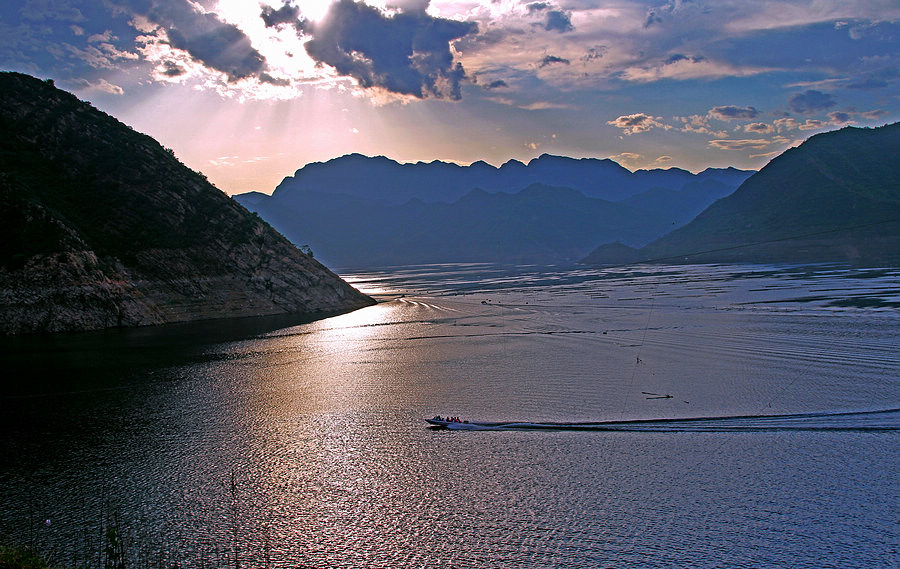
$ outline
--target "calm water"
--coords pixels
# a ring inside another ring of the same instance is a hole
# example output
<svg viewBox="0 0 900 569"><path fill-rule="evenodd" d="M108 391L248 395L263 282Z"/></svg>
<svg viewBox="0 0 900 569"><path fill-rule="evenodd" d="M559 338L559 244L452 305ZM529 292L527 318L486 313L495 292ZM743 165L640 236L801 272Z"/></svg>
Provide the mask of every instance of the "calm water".
<svg viewBox="0 0 900 569"><path fill-rule="evenodd" d="M900 565L900 411L900 367L900 271L746 266L651 267L602 271L451 265L345 275L359 287L384 301L374 307L314 323L260 322L1 341L7 391L0 402L0 542L31 543L67 564L101 564L105 528L116 527L131 566L232 567L735 567L886 568ZM422 419L437 414L491 422L571 423L734 416L709 428L669 421L666 429L635 432L570 430L432 431ZM801 424L779 416L804 413Z"/></svg>

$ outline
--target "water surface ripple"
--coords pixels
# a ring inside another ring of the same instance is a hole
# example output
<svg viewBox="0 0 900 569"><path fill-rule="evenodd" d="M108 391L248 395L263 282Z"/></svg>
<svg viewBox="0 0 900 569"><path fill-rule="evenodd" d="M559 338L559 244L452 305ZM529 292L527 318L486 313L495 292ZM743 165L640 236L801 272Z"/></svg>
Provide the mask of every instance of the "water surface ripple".
<svg viewBox="0 0 900 569"><path fill-rule="evenodd" d="M0 407L0 543L31 544L67 566L102 566L109 527L118 529L130 567L236 567L456 568L681 567L890 568L900 566L900 443L900 271L819 266L654 266L608 269L436 265L343 273L380 304L322 322L257 321L0 341L7 385ZM481 429L432 431L422 419L440 414L488 424Z"/></svg>

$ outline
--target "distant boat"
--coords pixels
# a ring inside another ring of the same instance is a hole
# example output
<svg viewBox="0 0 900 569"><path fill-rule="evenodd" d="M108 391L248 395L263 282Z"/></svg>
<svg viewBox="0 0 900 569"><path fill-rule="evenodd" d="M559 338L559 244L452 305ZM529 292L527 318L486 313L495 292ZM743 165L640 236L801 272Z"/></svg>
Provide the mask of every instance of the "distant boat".
<svg viewBox="0 0 900 569"><path fill-rule="evenodd" d="M428 423L434 426L443 427L447 427L453 424L467 424L468 421L455 420L450 418L443 418L440 416L436 416L430 419L425 419Z"/></svg>
<svg viewBox="0 0 900 569"><path fill-rule="evenodd" d="M430 424L433 428L441 429L460 430L500 430L507 429L528 428L534 425L530 423L511 423L507 422L491 423L472 422L455 418L436 416L430 419L426 418L425 421Z"/></svg>

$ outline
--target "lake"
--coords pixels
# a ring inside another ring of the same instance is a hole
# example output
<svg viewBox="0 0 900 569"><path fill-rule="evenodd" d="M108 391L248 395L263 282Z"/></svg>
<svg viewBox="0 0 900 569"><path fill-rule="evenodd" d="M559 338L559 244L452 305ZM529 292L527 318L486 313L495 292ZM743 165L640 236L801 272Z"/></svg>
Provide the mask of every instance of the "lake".
<svg viewBox="0 0 900 569"><path fill-rule="evenodd" d="M606 269L477 265L434 265L341 273L380 302L375 306L321 321L257 320L49 337L0 339L6 389L0 403L0 543L30 544L66 565L99 565L121 558L131 567L344 567L348 568L693 567L889 568L900 563L900 270L817 266L646 266ZM431 430L423 420L438 414L485 422L525 421L551 428L498 430ZM642 429L583 430L571 424L610 422L620 427L638 419Z"/></svg>

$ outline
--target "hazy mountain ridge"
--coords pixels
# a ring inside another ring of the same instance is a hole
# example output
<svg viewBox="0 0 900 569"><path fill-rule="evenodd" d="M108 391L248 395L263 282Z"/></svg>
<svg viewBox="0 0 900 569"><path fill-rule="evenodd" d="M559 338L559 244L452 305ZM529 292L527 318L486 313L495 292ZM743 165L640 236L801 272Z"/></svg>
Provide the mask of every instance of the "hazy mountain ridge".
<svg viewBox="0 0 900 569"><path fill-rule="evenodd" d="M17 73L0 73L0 235L5 243L0 259L0 333L72 331L229 317L297 313L316 314L346 311L373 303L314 260L301 253L288 240L181 163L161 145L47 82Z"/></svg>
<svg viewBox="0 0 900 569"><path fill-rule="evenodd" d="M338 266L363 266L441 262L501 262L542 263L574 262L586 256L600 241L617 240L640 246L691 219L711 202L730 193L753 172L732 169L709 169L696 175L678 168L631 172L611 160L581 159L544 155L525 164L511 160L498 168L480 161L466 167L442 162L401 164L384 157L369 157L353 154L322 163L309 164L284 180L271 196L255 192L234 197L249 209L256 212L297 244L310 245L318 257Z"/></svg>
<svg viewBox="0 0 900 569"><path fill-rule="evenodd" d="M351 154L327 161L308 164L283 180L272 193L275 199L283 198L285 194L311 191L326 194L348 194L376 202L401 204L413 198L428 202L454 202L477 187L489 192L515 193L533 184L572 188L578 190L588 197L614 201L619 201L655 188L680 189L686 184L696 180L714 179L735 187L754 172L730 168L710 168L696 174L677 168L630 171L610 159L574 158L545 154L526 163L511 160L498 167L479 161L467 166L439 161L411 163L399 163L383 156L369 157L358 154Z"/></svg>
<svg viewBox="0 0 900 569"><path fill-rule="evenodd" d="M729 196L717 201L688 224L638 250L627 252L620 246L601 246L585 259L586 263L605 264L661 259L671 262L840 262L894 265L900 262L900 123L870 129L850 127L813 136L801 145L778 156Z"/></svg>

